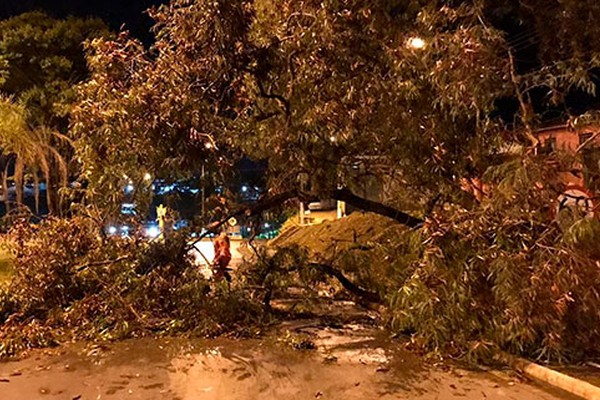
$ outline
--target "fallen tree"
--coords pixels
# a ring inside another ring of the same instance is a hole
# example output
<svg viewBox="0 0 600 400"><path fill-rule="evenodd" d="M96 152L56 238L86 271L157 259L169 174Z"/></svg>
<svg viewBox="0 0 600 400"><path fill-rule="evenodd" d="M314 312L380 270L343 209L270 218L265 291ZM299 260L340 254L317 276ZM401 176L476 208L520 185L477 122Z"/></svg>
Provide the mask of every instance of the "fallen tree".
<svg viewBox="0 0 600 400"><path fill-rule="evenodd" d="M284 206L286 202L293 200L308 201L316 201L320 197L308 194L299 190L291 190L279 194L263 196L254 204L240 206L217 221L209 224L204 227L204 232L190 245L189 249L210 234L217 232L231 219L243 216L250 218L260 216L263 212ZM392 219L401 224L413 229L417 229L422 227L425 221L388 205L360 197L347 188L341 188L332 192L332 198L336 200L343 201L357 208L367 212L372 212Z"/></svg>
<svg viewBox="0 0 600 400"><path fill-rule="evenodd" d="M336 200L346 202L346 203L364 211L372 212L384 216L394 219L397 222L410 228L419 228L423 226L425 220L413 216L385 204L360 197L347 188L343 188L333 191L332 198Z"/></svg>
<svg viewBox="0 0 600 400"><path fill-rule="evenodd" d="M597 219L583 218L574 208L561 210L555 219L551 218L560 187L556 172L559 163L554 156L530 156L490 172L486 178L496 189L481 203L468 210L448 203L434 211L423 229L391 229L389 224L379 225L374 215L370 219L350 218L317 226L299 228L273 242L277 250L286 252L288 247L303 255L284 259L286 263L302 265L341 279L346 289L360 297L369 298L373 292L383 301L389 328L395 333L410 335L415 346L438 353L488 362L500 351L543 360L572 361L596 357L600 352L600 330L597 326L596 310L600 307L600 296L596 288L600 285L598 238L600 234L600 224Z"/></svg>
<svg viewBox="0 0 600 400"><path fill-rule="evenodd" d="M382 304L383 300L378 293L366 290L360 287L349 279L339 270L328 264L310 263L309 266L320 270L327 275L332 277L338 280L342 286L352 294L362 300L372 303Z"/></svg>
<svg viewBox="0 0 600 400"><path fill-rule="evenodd" d="M235 287L225 288L208 282L189 258L186 248L188 238L185 232L171 235L161 241L149 242L140 238L122 238L113 236L102 241L95 223L84 216L68 219L49 218L37 224L19 223L10 230L6 238L14 257L12 280L6 288L0 286L0 359L17 355L30 348L44 347L71 340L119 339L162 332L172 334L183 332L204 336L213 336L225 333L247 333L263 323L264 311L259 305L251 301L243 290Z"/></svg>

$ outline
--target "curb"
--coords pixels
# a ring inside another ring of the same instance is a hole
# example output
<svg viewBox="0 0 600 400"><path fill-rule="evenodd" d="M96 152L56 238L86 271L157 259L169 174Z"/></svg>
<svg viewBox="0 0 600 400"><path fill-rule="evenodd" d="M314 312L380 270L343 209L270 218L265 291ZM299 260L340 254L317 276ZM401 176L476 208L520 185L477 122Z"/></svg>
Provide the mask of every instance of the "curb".
<svg viewBox="0 0 600 400"><path fill-rule="evenodd" d="M502 352L498 357L498 360L508 365L519 372L535 381L541 382L552 386L587 400L600 400L600 388L589 383L553 370L549 368L541 366L535 363Z"/></svg>

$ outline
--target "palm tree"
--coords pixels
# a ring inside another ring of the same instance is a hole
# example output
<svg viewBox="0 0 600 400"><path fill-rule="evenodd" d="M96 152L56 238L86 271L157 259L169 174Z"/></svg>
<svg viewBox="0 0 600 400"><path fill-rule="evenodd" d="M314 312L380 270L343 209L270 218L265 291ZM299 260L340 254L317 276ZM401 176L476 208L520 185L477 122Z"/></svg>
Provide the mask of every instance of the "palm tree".
<svg viewBox="0 0 600 400"><path fill-rule="evenodd" d="M15 102L10 98L0 97L0 147L3 153L3 168L0 174L2 179L3 191L8 213L10 205L8 201L8 184L11 164L13 168L12 178L15 184L17 205L23 205L23 190L26 174L30 174L34 183L35 204L36 212L39 212L39 193L40 177L42 176L46 183L46 193L49 211L53 212L52 191L52 174L56 171L62 187L66 187L68 183L68 170L66 161L52 144L54 137L68 142L70 140L63 135L44 127L32 128L27 122L27 113L25 107Z"/></svg>

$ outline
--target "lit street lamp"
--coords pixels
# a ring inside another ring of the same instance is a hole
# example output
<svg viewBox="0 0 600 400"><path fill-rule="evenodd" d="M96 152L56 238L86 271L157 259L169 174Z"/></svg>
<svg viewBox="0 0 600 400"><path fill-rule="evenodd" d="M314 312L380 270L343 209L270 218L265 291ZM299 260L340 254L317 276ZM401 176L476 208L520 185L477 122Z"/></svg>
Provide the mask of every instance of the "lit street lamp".
<svg viewBox="0 0 600 400"><path fill-rule="evenodd" d="M407 40L407 46L413 49L420 50L426 47L427 44L424 39L423 39L419 37L412 37Z"/></svg>

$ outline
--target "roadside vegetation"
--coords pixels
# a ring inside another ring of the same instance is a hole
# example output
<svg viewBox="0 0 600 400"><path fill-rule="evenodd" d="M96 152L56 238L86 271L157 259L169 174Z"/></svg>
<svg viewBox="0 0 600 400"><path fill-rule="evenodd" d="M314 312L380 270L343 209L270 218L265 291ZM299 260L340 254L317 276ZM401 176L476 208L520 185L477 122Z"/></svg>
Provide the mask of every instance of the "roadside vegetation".
<svg viewBox="0 0 600 400"><path fill-rule="evenodd" d="M14 257L12 282L0 293L0 358L15 356L30 348L52 346L68 340L112 340L154 334L168 334L187 333L202 336L212 336L227 333L235 335L251 335L254 328L267 320L262 308L252 302L238 289L224 284L209 284L197 267L192 264L185 250L188 244L186 234L174 235L165 240L149 243L143 239L102 238L91 220L77 217L69 219L48 219L37 225L15 224L8 235Z"/></svg>

